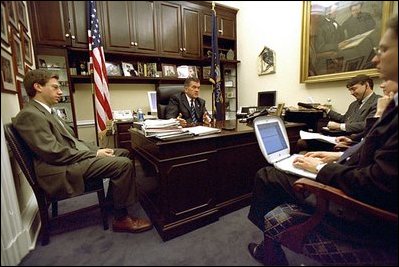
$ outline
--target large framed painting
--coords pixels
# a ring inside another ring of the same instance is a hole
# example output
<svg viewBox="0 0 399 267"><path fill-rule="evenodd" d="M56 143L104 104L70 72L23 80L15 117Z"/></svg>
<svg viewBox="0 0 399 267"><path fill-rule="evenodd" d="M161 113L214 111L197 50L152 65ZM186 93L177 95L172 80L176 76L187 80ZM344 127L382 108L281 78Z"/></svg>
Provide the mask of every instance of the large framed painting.
<svg viewBox="0 0 399 267"><path fill-rule="evenodd" d="M309 83L345 80L359 74L366 74L374 77L379 75L372 61L375 55L374 48L378 46L380 39L386 28L386 23L393 13L394 7L394 1L304 1L303 6L301 56L301 77L300 81L303 83Z"/></svg>

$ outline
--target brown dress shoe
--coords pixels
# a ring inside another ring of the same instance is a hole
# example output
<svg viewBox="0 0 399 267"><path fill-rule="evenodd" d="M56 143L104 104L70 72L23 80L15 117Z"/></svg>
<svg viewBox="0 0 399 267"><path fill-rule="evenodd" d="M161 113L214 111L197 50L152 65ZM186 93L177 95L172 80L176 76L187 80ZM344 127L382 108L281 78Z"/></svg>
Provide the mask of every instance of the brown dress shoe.
<svg viewBox="0 0 399 267"><path fill-rule="evenodd" d="M137 233L146 231L152 229L152 223L146 219L138 218L132 218L128 216L127 216L122 219L118 220L114 220L112 225L113 227L113 231L118 232L126 232Z"/></svg>

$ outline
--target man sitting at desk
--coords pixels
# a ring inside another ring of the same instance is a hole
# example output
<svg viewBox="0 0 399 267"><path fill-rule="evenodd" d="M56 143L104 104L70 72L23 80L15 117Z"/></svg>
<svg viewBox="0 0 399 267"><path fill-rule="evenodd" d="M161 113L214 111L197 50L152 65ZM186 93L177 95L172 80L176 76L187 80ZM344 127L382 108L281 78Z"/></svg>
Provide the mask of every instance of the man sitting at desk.
<svg viewBox="0 0 399 267"><path fill-rule="evenodd" d="M205 100L199 97L200 85L200 79L191 77L185 80L184 87L184 91L172 96L169 101L168 105L166 108L166 119L175 118L178 120L183 127L187 126L189 124L195 124L199 122L210 123L211 120L206 109L205 104Z"/></svg>
<svg viewBox="0 0 399 267"><path fill-rule="evenodd" d="M374 93L373 90L373 81L368 75L358 75L349 80L346 86L352 96L353 96L357 99L352 102L344 115L337 112L333 111L328 107L323 105L319 105L318 108L324 110L330 120L327 125L328 130L343 131L349 134L356 133L363 131L365 124L366 118L373 117L376 111L377 101L381 96Z"/></svg>

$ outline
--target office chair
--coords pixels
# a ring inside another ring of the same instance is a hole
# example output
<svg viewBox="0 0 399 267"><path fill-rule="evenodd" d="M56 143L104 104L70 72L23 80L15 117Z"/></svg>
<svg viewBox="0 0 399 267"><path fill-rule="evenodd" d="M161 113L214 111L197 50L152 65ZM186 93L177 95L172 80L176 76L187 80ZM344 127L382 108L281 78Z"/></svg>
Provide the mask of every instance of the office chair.
<svg viewBox="0 0 399 267"><path fill-rule="evenodd" d="M170 97L176 93L184 91L184 86L182 85L161 85L156 88L157 104L157 110L158 118L161 119L166 119L166 108L169 102Z"/></svg>
<svg viewBox="0 0 399 267"><path fill-rule="evenodd" d="M287 203L277 207L265 215L264 248L264 265L281 265L288 264L280 245L284 246L295 252L313 259L323 265L372 265L381 266L392 265L397 266L398 262L397 232L398 226L398 215L364 203L350 197L338 189L302 177L294 183L294 189L298 191L307 191L313 193L316 198L316 207L314 212L303 206ZM366 222L371 224L376 231L360 232L359 223L342 220L349 215L355 215L370 220ZM378 234L378 230L388 229L389 234L393 239L388 241ZM335 215L331 215L331 201L346 209L336 209ZM362 238L363 236L375 236L375 238ZM347 208L351 209L349 213Z"/></svg>
<svg viewBox="0 0 399 267"><path fill-rule="evenodd" d="M42 226L41 228L42 236L41 244L44 246L49 243L51 222L68 216L80 212L86 211L95 207L100 206L102 217L104 230L108 230L109 226L106 210L105 194L103 182L101 179L96 179L85 183L85 192L81 195L97 192L99 204L83 208L63 214L58 215L58 202L67 198L50 198L40 187L38 183L34 168L33 159L34 155L28 146L13 126L12 123L6 123L4 127L5 136L8 142L10 148L23 173L28 181L36 197L39 209ZM52 216L50 219L48 211L51 204L52 210Z"/></svg>

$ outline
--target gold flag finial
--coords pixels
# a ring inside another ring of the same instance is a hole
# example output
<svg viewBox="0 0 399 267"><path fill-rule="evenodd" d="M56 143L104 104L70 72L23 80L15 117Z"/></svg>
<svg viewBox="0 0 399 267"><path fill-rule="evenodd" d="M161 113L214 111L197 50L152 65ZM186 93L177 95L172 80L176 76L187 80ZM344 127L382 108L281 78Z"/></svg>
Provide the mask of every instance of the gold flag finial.
<svg viewBox="0 0 399 267"><path fill-rule="evenodd" d="M215 10L215 1L212 1L212 10Z"/></svg>

